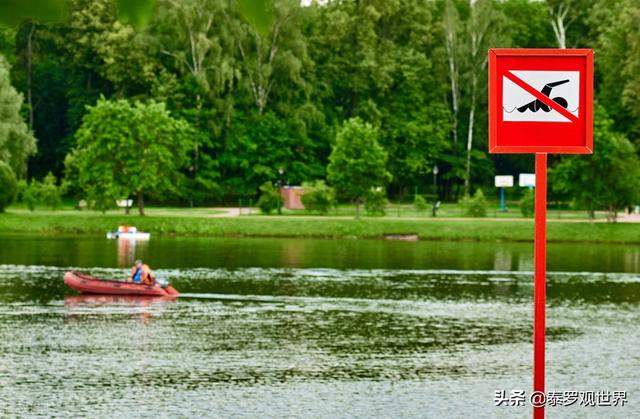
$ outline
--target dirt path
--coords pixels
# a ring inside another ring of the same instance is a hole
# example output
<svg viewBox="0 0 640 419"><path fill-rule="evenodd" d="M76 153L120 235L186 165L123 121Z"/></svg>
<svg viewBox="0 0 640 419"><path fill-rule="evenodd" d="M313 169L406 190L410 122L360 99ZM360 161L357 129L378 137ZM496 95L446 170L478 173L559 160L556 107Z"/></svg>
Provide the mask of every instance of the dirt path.
<svg viewBox="0 0 640 419"><path fill-rule="evenodd" d="M533 222L533 218L511 217L507 218L497 217L474 218L458 217L395 217L390 215L381 218L388 220L406 220L432 222L447 221L481 221L514 222ZM231 207L216 207L211 209L217 212L213 214L207 215L207 218L228 218L251 215L258 215L260 210L247 208ZM284 218L307 219L327 219L331 220L346 219L354 219L354 216L332 216L310 215L297 215L293 216L281 215L261 215L261 218L283 219ZM640 223L640 214L628 214L622 213L618 215L617 222L624 223ZM548 218L546 222L551 223L563 222L561 223L581 223L590 222L589 220L584 218ZM591 222L600 223L607 223L606 218L597 218Z"/></svg>
<svg viewBox="0 0 640 419"><path fill-rule="evenodd" d="M221 211L218 213L212 214L207 217L212 218L222 218L235 217L239 216L243 214L248 214L248 208L226 207L217 207L212 209L216 211Z"/></svg>

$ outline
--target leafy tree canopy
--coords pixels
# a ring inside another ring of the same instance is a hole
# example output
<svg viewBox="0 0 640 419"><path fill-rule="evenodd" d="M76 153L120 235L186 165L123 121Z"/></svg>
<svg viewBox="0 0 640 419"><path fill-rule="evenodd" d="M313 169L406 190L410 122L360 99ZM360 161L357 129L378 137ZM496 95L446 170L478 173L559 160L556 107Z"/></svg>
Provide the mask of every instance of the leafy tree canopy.
<svg viewBox="0 0 640 419"><path fill-rule="evenodd" d="M640 192L637 186L640 181L640 164L635 146L622 134L614 131L613 122L601 105L596 105L594 119L594 154L583 156L570 156L565 158L552 173L552 183L559 192L570 194L578 208L585 208L592 214L597 209L607 208L614 217L615 211L625 206L637 203L640 198Z"/></svg>
<svg viewBox="0 0 640 419"><path fill-rule="evenodd" d="M36 141L20 113L23 101L22 95L15 90L11 83L9 72L9 67L4 57L0 55L0 160L8 164L17 176L22 177L26 176L26 168L27 158L36 153Z"/></svg>
<svg viewBox="0 0 640 419"><path fill-rule="evenodd" d="M356 117L346 121L337 133L336 141L329 159L330 163L327 168L329 182L336 187L338 194L355 202L357 210L361 202L373 189L386 186L392 179L392 175L386 168L387 154L378 141L379 132L376 128Z"/></svg>
<svg viewBox="0 0 640 419"><path fill-rule="evenodd" d="M66 163L68 176L74 176L77 185L97 208L104 209L114 205L115 200L137 195L140 214L144 213L143 194L172 195L179 195L181 182L184 178L182 171L189 162L189 153L192 149L194 131L186 122L173 118L166 109L164 103L131 103L126 100L111 101L101 98L95 106L89 108L76 135L76 147L68 157Z"/></svg>

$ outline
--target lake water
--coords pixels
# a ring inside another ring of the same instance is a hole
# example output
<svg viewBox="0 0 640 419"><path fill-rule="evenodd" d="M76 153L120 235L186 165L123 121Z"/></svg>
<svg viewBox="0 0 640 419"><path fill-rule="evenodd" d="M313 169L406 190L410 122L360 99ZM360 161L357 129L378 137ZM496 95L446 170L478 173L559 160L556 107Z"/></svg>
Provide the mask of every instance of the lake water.
<svg viewBox="0 0 640 419"><path fill-rule="evenodd" d="M0 417L327 417L505 417L531 417L530 407L495 407L495 390L530 390L532 362L532 244L273 239L155 237L147 243L120 243L99 237L0 235ZM623 407L548 407L549 417L636 417L640 415L640 280L640 246L596 245L551 245L549 249L547 375L547 390L627 391L628 403ZM64 271L75 269L107 277L123 277L135 257L141 257L162 277L168 278L182 294L178 301L78 296L61 282Z"/></svg>

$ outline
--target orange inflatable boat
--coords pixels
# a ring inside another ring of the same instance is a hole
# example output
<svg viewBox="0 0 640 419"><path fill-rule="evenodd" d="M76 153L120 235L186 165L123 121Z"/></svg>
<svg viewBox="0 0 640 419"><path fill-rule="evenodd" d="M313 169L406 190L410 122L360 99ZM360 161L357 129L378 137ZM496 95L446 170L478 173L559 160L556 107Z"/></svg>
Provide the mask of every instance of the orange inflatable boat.
<svg viewBox="0 0 640 419"><path fill-rule="evenodd" d="M170 285L163 286L157 283L152 285L121 281L115 280L103 279L75 272L67 272L64 276L64 282L70 287L82 293L89 294L131 295L150 296L154 296L158 297L165 296L172 296L176 297L180 294Z"/></svg>

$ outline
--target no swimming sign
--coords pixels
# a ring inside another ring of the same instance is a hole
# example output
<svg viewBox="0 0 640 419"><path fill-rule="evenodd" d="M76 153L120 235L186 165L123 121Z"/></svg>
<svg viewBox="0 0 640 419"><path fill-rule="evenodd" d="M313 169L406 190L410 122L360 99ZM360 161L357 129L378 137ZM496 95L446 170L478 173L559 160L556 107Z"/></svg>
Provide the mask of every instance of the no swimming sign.
<svg viewBox="0 0 640 419"><path fill-rule="evenodd" d="M535 153L536 174L528 182L528 186L535 182L535 220L534 273L533 394L544 395L545 387L546 294L546 217L547 195L547 153L580 154L591 154L593 150L593 51L588 49L489 49L489 153ZM534 406L534 419L544 419L544 404Z"/></svg>
<svg viewBox="0 0 640 419"><path fill-rule="evenodd" d="M521 49L490 49L489 54L489 152L494 153L534 153L538 152L587 154L592 152L593 54L592 50L574 49L568 50Z"/></svg>

